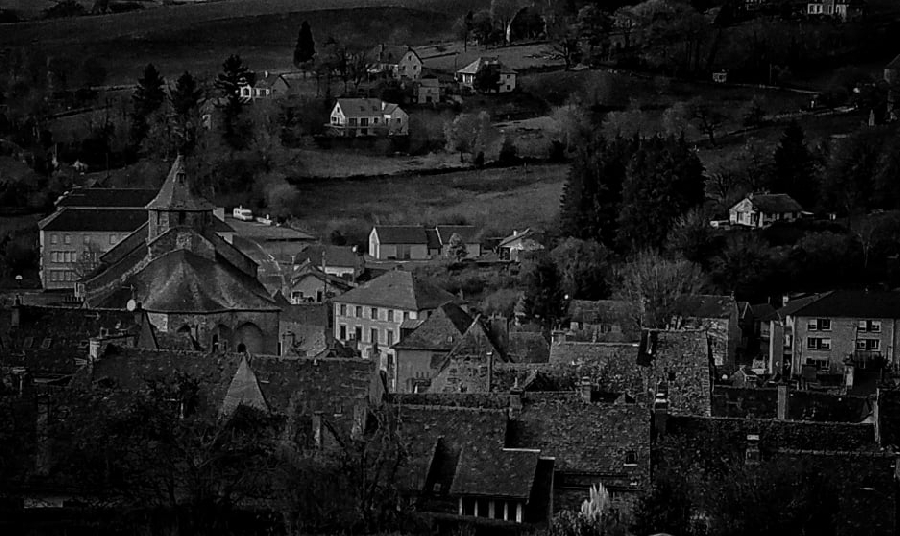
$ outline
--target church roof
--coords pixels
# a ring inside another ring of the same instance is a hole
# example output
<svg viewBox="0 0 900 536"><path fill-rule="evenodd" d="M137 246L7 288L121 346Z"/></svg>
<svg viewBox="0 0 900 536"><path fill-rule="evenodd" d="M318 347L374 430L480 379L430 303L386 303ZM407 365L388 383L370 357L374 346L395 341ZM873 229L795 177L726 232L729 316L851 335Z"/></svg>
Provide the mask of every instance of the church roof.
<svg viewBox="0 0 900 536"><path fill-rule="evenodd" d="M183 157L179 155L173 164L165 181L156 197L145 207L149 210L171 210L194 211L208 211L216 208L211 202L191 191L186 176L184 161Z"/></svg>

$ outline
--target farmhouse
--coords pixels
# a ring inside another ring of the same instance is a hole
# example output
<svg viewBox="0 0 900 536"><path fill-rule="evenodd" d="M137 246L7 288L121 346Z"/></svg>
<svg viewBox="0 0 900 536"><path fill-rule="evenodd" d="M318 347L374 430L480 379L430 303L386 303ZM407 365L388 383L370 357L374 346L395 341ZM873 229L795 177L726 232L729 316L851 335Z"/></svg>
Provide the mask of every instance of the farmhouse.
<svg viewBox="0 0 900 536"><path fill-rule="evenodd" d="M440 225L435 227L413 226L374 226L369 236L369 256L379 260L395 259L406 260L423 260L440 256L446 258L454 257L458 247L463 251L462 256L472 258L482 256L481 245L476 236L477 230L475 226L455 225Z"/></svg>
<svg viewBox="0 0 900 536"><path fill-rule="evenodd" d="M369 98L338 98L331 114L328 126L333 135L348 137L389 136L404 136L409 134L409 116L396 104L388 103L379 99Z"/></svg>
<svg viewBox="0 0 900 536"><path fill-rule="evenodd" d="M779 221L794 221L802 216L802 207L793 198L786 194L751 194L730 208L729 213L729 222L733 225L740 225L758 228L763 228Z"/></svg>
<svg viewBox="0 0 900 536"><path fill-rule="evenodd" d="M530 252L545 249L537 240L537 232L529 228L522 231L518 231L514 230L512 234L503 239L498 246L500 256L502 260L519 261L523 252Z"/></svg>
<svg viewBox="0 0 900 536"><path fill-rule="evenodd" d="M864 15L866 6L864 0L811 0L807 2L806 14L813 16L817 15L837 18L844 22L859 19Z"/></svg>
<svg viewBox="0 0 900 536"><path fill-rule="evenodd" d="M475 90L486 93L510 93L516 89L517 72L507 67L496 57L489 58L481 57L456 72L456 77L461 86L470 90ZM481 87L485 83L479 80L489 80L492 87Z"/></svg>
<svg viewBox="0 0 900 536"><path fill-rule="evenodd" d="M241 97L252 100L272 98L286 95L290 90L290 84L284 76L280 74L270 73L266 71L263 77L259 79L252 85L245 85L240 88Z"/></svg>
<svg viewBox="0 0 900 536"><path fill-rule="evenodd" d="M370 51L370 56L374 59L367 69L370 74L390 76L395 79L417 79L421 76L423 64L421 59L412 47L406 46L394 46L381 44Z"/></svg>
<svg viewBox="0 0 900 536"><path fill-rule="evenodd" d="M416 89L415 94L417 103L422 104L426 104L439 103L441 92L439 79L434 76L425 76L415 86Z"/></svg>

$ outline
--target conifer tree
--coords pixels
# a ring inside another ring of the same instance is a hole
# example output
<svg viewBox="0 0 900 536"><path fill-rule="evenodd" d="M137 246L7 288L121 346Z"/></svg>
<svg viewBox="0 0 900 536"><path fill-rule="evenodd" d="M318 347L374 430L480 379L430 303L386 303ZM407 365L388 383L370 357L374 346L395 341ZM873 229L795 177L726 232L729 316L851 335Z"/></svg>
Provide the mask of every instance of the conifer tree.
<svg viewBox="0 0 900 536"><path fill-rule="evenodd" d="M315 46L315 42L312 35L311 29L307 21L304 21L299 31L297 42L295 46L293 57L293 62L296 67L313 60L316 53Z"/></svg>
<svg viewBox="0 0 900 536"><path fill-rule="evenodd" d="M142 77L138 79L136 88L132 96L133 107L131 137L131 141L135 146L139 146L146 136L149 129L148 118L161 107L165 100L166 96L164 88L165 82L162 76L152 63L145 67Z"/></svg>
<svg viewBox="0 0 900 536"><path fill-rule="evenodd" d="M805 208L812 207L816 200L814 195L815 189L813 159L811 154L805 143L803 130L797 121L793 120L787 127L774 154L774 165L771 186L774 191L788 194L801 204Z"/></svg>
<svg viewBox="0 0 900 536"><path fill-rule="evenodd" d="M175 86L170 92L169 99L172 107L174 128L177 148L177 152L187 155L193 152L195 146L199 119L199 108L202 92L198 85L197 80L186 70L177 80Z"/></svg>
<svg viewBox="0 0 900 536"><path fill-rule="evenodd" d="M241 96L241 88L247 85L254 86L256 75L246 67L239 55L231 55L223 64L223 70L218 75L215 85L224 100L221 106L223 113L223 122L224 126L223 137L225 141L232 149L237 150L243 149L247 145L249 136L240 119L247 100Z"/></svg>

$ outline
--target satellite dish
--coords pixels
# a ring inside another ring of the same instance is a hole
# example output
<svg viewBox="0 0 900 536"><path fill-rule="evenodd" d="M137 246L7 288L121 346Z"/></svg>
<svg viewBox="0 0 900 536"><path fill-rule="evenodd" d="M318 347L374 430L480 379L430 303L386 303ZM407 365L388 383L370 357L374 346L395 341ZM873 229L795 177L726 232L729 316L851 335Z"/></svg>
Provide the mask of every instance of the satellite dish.
<svg viewBox="0 0 900 536"><path fill-rule="evenodd" d="M126 309L130 312L133 312L137 307L137 302L133 299L129 299L126 305Z"/></svg>

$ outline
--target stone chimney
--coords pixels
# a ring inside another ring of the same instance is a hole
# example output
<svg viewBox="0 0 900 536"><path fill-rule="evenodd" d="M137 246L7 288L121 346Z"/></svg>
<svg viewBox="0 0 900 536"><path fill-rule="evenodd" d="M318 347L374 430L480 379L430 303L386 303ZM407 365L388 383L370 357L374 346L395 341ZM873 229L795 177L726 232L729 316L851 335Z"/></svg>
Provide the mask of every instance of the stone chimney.
<svg viewBox="0 0 900 536"><path fill-rule="evenodd" d="M14 302L13 306L11 309L11 313L10 328L16 328L20 327L21 319L21 313L22 303L21 296L17 295Z"/></svg>
<svg viewBox="0 0 900 536"><path fill-rule="evenodd" d="M668 400L668 390L667 386L664 382L660 382L657 386L653 408L653 422L655 434L659 437L664 437L666 434L669 401Z"/></svg>
<svg viewBox="0 0 900 536"><path fill-rule="evenodd" d="M591 402L593 387L589 377L585 376L581 378L579 386L579 390L581 398L584 403L589 403Z"/></svg>
<svg viewBox="0 0 900 536"><path fill-rule="evenodd" d="M516 386L510 391L509 400L509 419L515 420L520 418L523 406L523 401L524 391Z"/></svg>
<svg viewBox="0 0 900 536"><path fill-rule="evenodd" d="M777 419L782 420L787 420L789 413L789 390L787 384L779 384L777 387Z"/></svg>

